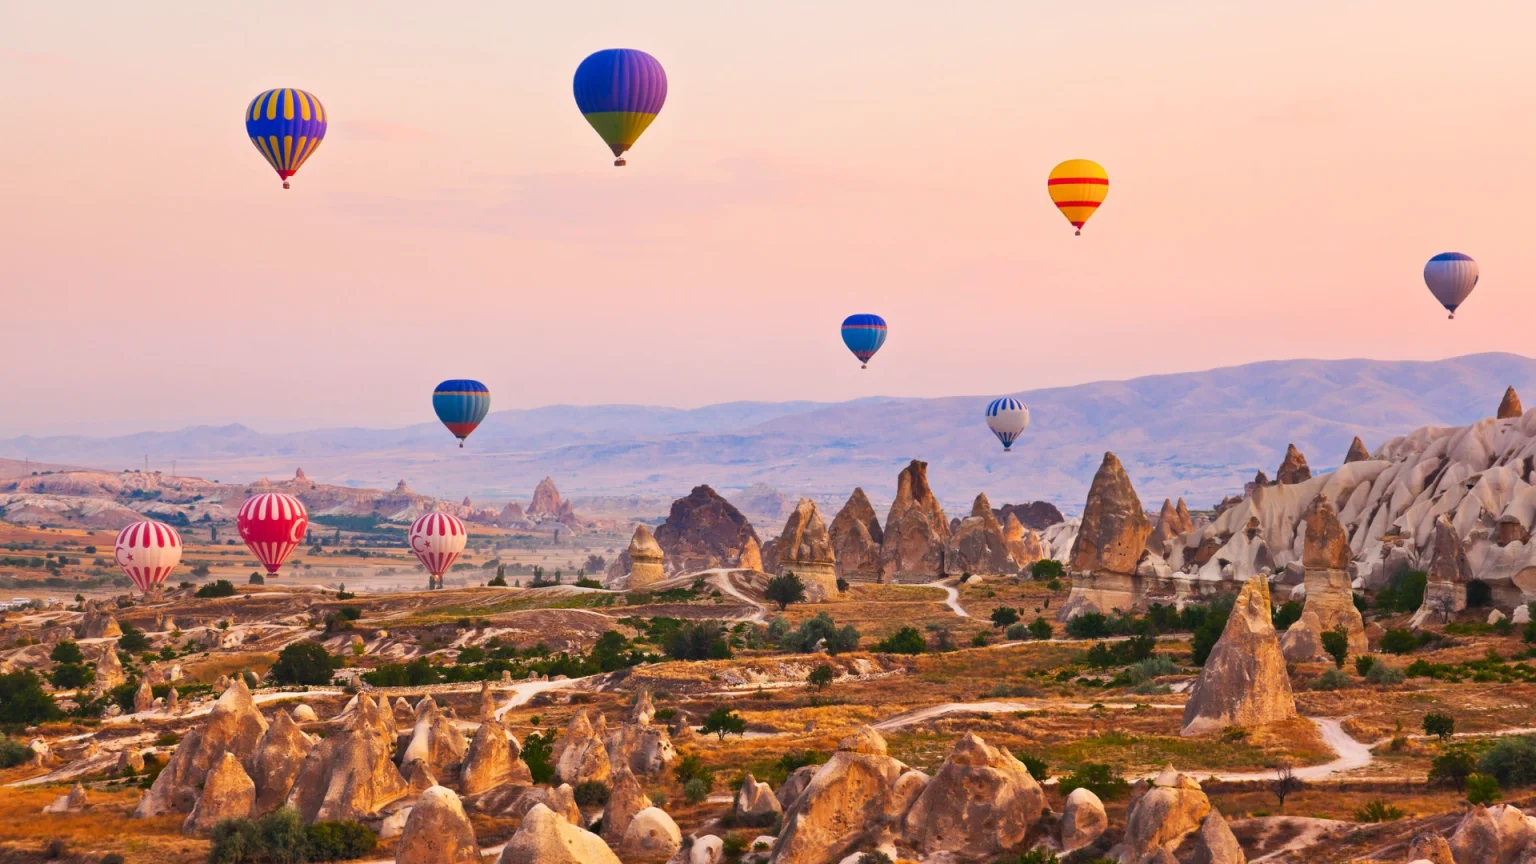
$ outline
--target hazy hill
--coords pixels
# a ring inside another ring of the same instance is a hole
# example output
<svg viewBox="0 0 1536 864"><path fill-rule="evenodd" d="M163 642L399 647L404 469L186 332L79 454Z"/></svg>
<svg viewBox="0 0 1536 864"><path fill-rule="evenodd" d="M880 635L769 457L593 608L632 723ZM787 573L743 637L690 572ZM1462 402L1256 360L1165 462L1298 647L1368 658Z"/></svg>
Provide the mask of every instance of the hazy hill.
<svg viewBox="0 0 1536 864"><path fill-rule="evenodd" d="M1165 496L1185 495L1193 506L1206 506L1235 491L1261 467L1272 474L1288 442L1296 442L1317 472L1337 466L1354 434L1371 447L1418 426L1463 424L1492 414L1507 384L1536 398L1536 360L1508 354L1484 354L1431 362L1293 360L1023 392L1034 423L1014 453L1004 454L981 420L988 394L930 399L869 398L843 403L729 403L690 410L637 406L551 407L493 412L463 451L435 421L391 430L341 428L268 435L241 426L205 427L114 437L23 437L0 441L0 456L116 468L140 466L145 453L162 471L176 458L179 471L235 481L287 475L300 465L320 482L388 487L402 477L421 492L455 498L468 494L477 500L518 497L545 475L554 476L566 495L675 496L702 482L732 491L763 482L787 493L840 503L854 485L863 485L876 502L890 499L897 471L911 457L930 461L930 480L948 507L959 509L981 490L996 504L1041 498L1076 513L1104 450L1117 452L1149 507Z"/></svg>

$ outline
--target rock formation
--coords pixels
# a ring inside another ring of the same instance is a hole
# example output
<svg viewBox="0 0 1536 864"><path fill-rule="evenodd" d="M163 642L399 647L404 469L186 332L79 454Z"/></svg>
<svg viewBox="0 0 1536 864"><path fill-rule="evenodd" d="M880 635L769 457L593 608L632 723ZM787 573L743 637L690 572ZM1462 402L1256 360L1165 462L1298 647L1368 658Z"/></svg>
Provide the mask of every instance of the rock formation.
<svg viewBox="0 0 1536 864"><path fill-rule="evenodd" d="M293 708L291 714L291 719L297 723L309 723L318 722L319 719L314 709L308 704L301 703Z"/></svg>
<svg viewBox="0 0 1536 864"><path fill-rule="evenodd" d="M850 582L869 582L878 580L880 573L880 549L883 537L883 532L874 509L862 488L855 488L848 500L834 518L828 530L838 577Z"/></svg>
<svg viewBox="0 0 1536 864"><path fill-rule="evenodd" d="M619 845L619 854L627 862L667 862L682 847L681 833L675 821L661 809L653 806L639 811L630 822Z"/></svg>
<svg viewBox="0 0 1536 864"><path fill-rule="evenodd" d="M117 638L122 636L122 631L118 622L109 611L105 601L86 601L83 617L77 633L79 639Z"/></svg>
<svg viewBox="0 0 1536 864"><path fill-rule="evenodd" d="M663 551L666 572L673 573L737 566L748 539L757 539L755 532L744 516L732 505L706 484L693 488L688 496L673 501L667 520L655 531L655 540Z"/></svg>
<svg viewBox="0 0 1536 864"><path fill-rule="evenodd" d="M1363 442L1357 435L1353 440L1348 450L1344 459L1345 464L1356 462L1370 460L1370 454Z"/></svg>
<svg viewBox="0 0 1536 864"><path fill-rule="evenodd" d="M542 805L560 816L571 824L580 827L586 824L574 797L574 789L568 784L562 784L556 787L536 786L526 788L503 787L515 793L509 802L499 806L494 804L486 809L500 810L500 815L507 818L523 819L536 806Z"/></svg>
<svg viewBox="0 0 1536 864"><path fill-rule="evenodd" d="M1152 529L1129 478L1117 457L1107 452L1090 486L1079 528L1066 566L1073 579L1072 593L1058 614L1063 620L1083 611L1109 612L1114 609L1131 610L1136 602L1138 564L1147 553L1146 544Z"/></svg>
<svg viewBox="0 0 1536 864"><path fill-rule="evenodd" d="M77 781L68 793L58 797L51 803L43 808L43 813L56 815L61 814L82 812L89 805L88 796L83 786Z"/></svg>
<svg viewBox="0 0 1536 864"><path fill-rule="evenodd" d="M652 802L635 777L625 766L619 765L612 771L609 795L602 818L601 837L612 846L618 846L635 815L641 811L652 806Z"/></svg>
<svg viewBox="0 0 1536 864"><path fill-rule="evenodd" d="M1040 818L1045 806L1045 793L1020 761L1006 751L990 746L972 732L962 736L904 817L904 836L909 845L927 855L947 851L969 859L991 856L1022 843L1032 825Z"/></svg>
<svg viewBox="0 0 1536 864"><path fill-rule="evenodd" d="M1511 419L1520 418L1524 413L1520 399L1513 386L1509 386L1506 390L1496 412L1496 419Z"/></svg>
<svg viewBox="0 0 1536 864"><path fill-rule="evenodd" d="M1267 579L1258 575L1246 583L1238 596L1223 633L1211 652L1185 706L1182 734L1188 736L1219 730L1228 726L1257 726L1295 717L1296 712L1285 662L1273 626Z"/></svg>
<svg viewBox="0 0 1536 864"><path fill-rule="evenodd" d="M983 575L1010 574L1016 572L1019 566L1011 553L1007 538L985 494L977 494L969 516L962 520L952 533L945 561L947 571L952 574L969 573Z"/></svg>
<svg viewBox="0 0 1536 864"><path fill-rule="evenodd" d="M733 808L736 824L748 826L770 826L782 816L782 808L768 783L758 782L751 773L747 772L733 802Z"/></svg>
<svg viewBox="0 0 1536 864"><path fill-rule="evenodd" d="M885 582L925 582L941 577L945 572L944 557L949 537L949 524L941 506L928 484L926 473L927 463L915 459L899 473L897 494L888 513L883 532L881 552L881 580Z"/></svg>
<svg viewBox="0 0 1536 864"><path fill-rule="evenodd" d="M1219 811L1213 806L1201 822L1199 828L1185 837L1178 847L1176 858L1194 864L1246 864L1246 856L1230 827Z"/></svg>
<svg viewBox="0 0 1536 864"><path fill-rule="evenodd" d="M358 710L341 732L331 734L312 749L306 757L285 803L299 812L306 822L368 818L409 793L409 787L391 759L395 741L392 715L379 709L366 694L361 694ZM386 720L391 731L385 732Z"/></svg>
<svg viewBox="0 0 1536 864"><path fill-rule="evenodd" d="M606 739L605 746L609 765L626 765L630 771L638 775L649 776L662 772L677 756L670 736L665 728L637 722L622 725ZM692 727L683 726L691 732Z"/></svg>
<svg viewBox="0 0 1536 864"><path fill-rule="evenodd" d="M286 711L279 710L258 743L249 762L249 774L256 791L254 811L255 815L263 815L277 809L284 802L308 754L313 747L313 742L298 726Z"/></svg>
<svg viewBox="0 0 1536 864"><path fill-rule="evenodd" d="M530 504L526 510L526 517L535 521L557 521L562 514L562 506L563 502L552 478L546 476L535 488Z"/></svg>
<svg viewBox="0 0 1536 864"><path fill-rule="evenodd" d="M494 717L496 706L495 697L489 680L483 681L477 699L474 719L483 721Z"/></svg>
<svg viewBox="0 0 1536 864"><path fill-rule="evenodd" d="M482 864L479 849L473 829L458 797L454 792L441 786L432 786L421 793L411 808L395 852L395 864Z"/></svg>
<svg viewBox="0 0 1536 864"><path fill-rule="evenodd" d="M100 693L104 693L126 683L126 674L113 644L107 644L103 649L97 661L93 685L93 691Z"/></svg>
<svg viewBox="0 0 1536 864"><path fill-rule="evenodd" d="M747 539L737 565L739 569L748 570L755 572L764 572L764 565L761 548L755 537Z"/></svg>
<svg viewBox="0 0 1536 864"><path fill-rule="evenodd" d="M1179 535L1188 530L1180 525L1178 512L1170 499L1165 498L1157 520L1147 540L1147 549L1158 556L1165 557L1169 555L1169 544Z"/></svg>
<svg viewBox="0 0 1536 864"><path fill-rule="evenodd" d="M776 797L781 806L781 810L787 812L798 800L820 766L816 765L808 765L798 768L789 775L776 793Z"/></svg>
<svg viewBox="0 0 1536 864"><path fill-rule="evenodd" d="M556 771L562 782L575 786L591 781L608 782L611 767L605 743L599 738L589 719L585 709L580 709L573 716L568 725L565 745L558 759Z"/></svg>
<svg viewBox="0 0 1536 864"><path fill-rule="evenodd" d="M525 816L517 830L505 845L496 864L619 864L619 859L598 836L575 826L543 805L537 803Z"/></svg>
<svg viewBox="0 0 1536 864"><path fill-rule="evenodd" d="M139 688L135 692L133 699L133 713L142 713L152 710L154 703L154 697L149 679L146 677L141 679Z"/></svg>
<svg viewBox="0 0 1536 864"><path fill-rule="evenodd" d="M835 558L828 530L814 502L806 498L801 498L791 513L777 542L779 572L791 571L804 583L807 602L816 602L837 597Z"/></svg>
<svg viewBox="0 0 1536 864"><path fill-rule="evenodd" d="M452 776L456 774L468 748L466 740L455 724L429 696L417 708L417 719L410 739L401 757L401 765L408 765L415 760L421 760L435 777Z"/></svg>
<svg viewBox="0 0 1536 864"><path fill-rule="evenodd" d="M623 585L632 590L641 589L667 578L663 565L664 555L648 527L642 524L636 526L628 547L610 566L608 573L610 583ZM627 578L627 582L619 583L617 579Z"/></svg>
<svg viewBox="0 0 1536 864"><path fill-rule="evenodd" d="M1014 513L1008 513L1002 526L1003 538L1011 558L1022 571L1038 561L1049 556L1049 550L1039 533L1024 526Z"/></svg>
<svg viewBox="0 0 1536 864"><path fill-rule="evenodd" d="M225 751L214 764L212 769L203 780L202 789L193 808L181 827L184 834L208 833L221 820L235 818L247 818L251 816L255 805L255 786L241 765L240 759L233 752Z"/></svg>
<svg viewBox="0 0 1536 864"><path fill-rule="evenodd" d="M1004 504L993 512L1000 523L1006 523L1008 515L1013 514L1026 528L1036 531L1043 531L1052 526L1064 522L1064 517L1055 505L1045 501L1036 501L1020 504Z"/></svg>
<svg viewBox="0 0 1536 864"><path fill-rule="evenodd" d="M1305 532L1302 560L1306 598L1301 618L1292 624L1280 642L1286 660L1292 663L1326 659L1322 644L1322 633L1341 627L1348 634L1350 653L1357 656L1369 652L1362 614L1354 605L1349 568L1351 554L1348 539L1332 504L1325 495L1318 494L1302 516Z"/></svg>
<svg viewBox="0 0 1536 864"><path fill-rule="evenodd" d="M1471 567L1456 528L1444 514L1436 518L1431 560L1428 569L1427 582L1421 606L1412 617L1410 624L1416 628L1432 623L1444 625L1467 606L1467 584L1472 578Z"/></svg>
<svg viewBox="0 0 1536 864"><path fill-rule="evenodd" d="M1067 796L1059 826L1062 852L1067 853L1092 845L1108 828L1108 819L1103 803L1095 793L1083 786L1075 789Z"/></svg>
<svg viewBox="0 0 1536 864"><path fill-rule="evenodd" d="M816 771L809 784L784 817L782 829L772 855L772 864L819 864L826 861L838 861L898 822L925 786L927 777L886 754L886 743L872 727L865 726L842 741L830 760Z"/></svg>
<svg viewBox="0 0 1536 864"><path fill-rule="evenodd" d="M642 686L636 692L631 710L631 722L642 725L648 725L655 719L655 709L651 694L650 687Z"/></svg>
<svg viewBox="0 0 1536 864"><path fill-rule="evenodd" d="M1276 476L1276 482L1282 484L1293 485L1304 482L1312 476L1305 457L1293 444L1288 444L1287 450Z"/></svg>
<svg viewBox="0 0 1536 864"><path fill-rule="evenodd" d="M460 787L463 795L473 795L509 783L528 785L532 783L530 769L520 757L520 747L510 739L504 727L496 719L488 718L482 722L470 744L460 772Z"/></svg>
<svg viewBox="0 0 1536 864"><path fill-rule="evenodd" d="M144 795L134 812L136 817L148 817L190 810L206 777L227 752L242 760L252 755L269 726L257 709L243 680L237 680L220 696L204 720L190 730L179 744L149 790Z"/></svg>
<svg viewBox="0 0 1536 864"><path fill-rule="evenodd" d="M1437 830L1430 828L1415 834L1409 842L1407 858L1410 863L1425 861L1431 864L1457 864L1446 839Z"/></svg>
<svg viewBox="0 0 1536 864"><path fill-rule="evenodd" d="M1137 864L1154 860L1159 851L1171 852L1191 833L1198 830L1211 810L1210 802L1196 781L1167 767L1152 782L1150 790L1133 802L1128 810L1124 841L1125 848L1120 860Z"/></svg>

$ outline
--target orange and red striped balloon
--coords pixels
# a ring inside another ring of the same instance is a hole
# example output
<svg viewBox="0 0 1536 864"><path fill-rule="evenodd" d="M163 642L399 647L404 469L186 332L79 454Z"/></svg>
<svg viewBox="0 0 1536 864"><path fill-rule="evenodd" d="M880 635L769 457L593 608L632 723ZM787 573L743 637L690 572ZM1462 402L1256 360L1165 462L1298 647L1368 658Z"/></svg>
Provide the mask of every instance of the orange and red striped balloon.
<svg viewBox="0 0 1536 864"><path fill-rule="evenodd" d="M1062 162L1051 171L1048 180L1048 192L1055 205L1080 234L1082 227L1096 211L1107 195L1109 180L1103 167L1097 163L1087 159L1073 159Z"/></svg>

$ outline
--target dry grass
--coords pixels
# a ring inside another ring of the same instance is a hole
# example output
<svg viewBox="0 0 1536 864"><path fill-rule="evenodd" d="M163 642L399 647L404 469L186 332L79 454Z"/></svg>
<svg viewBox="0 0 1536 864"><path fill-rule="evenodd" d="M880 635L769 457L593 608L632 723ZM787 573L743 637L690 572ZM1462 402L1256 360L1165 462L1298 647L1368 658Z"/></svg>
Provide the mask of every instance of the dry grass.
<svg viewBox="0 0 1536 864"><path fill-rule="evenodd" d="M149 819L131 819L128 815L140 796L137 789L88 790L90 805L86 811L78 814L42 815L41 810L58 796L69 792L67 785L46 788L6 789L0 797L0 847L33 853L55 838L64 840L71 852L98 855L114 851L130 862L155 862L159 864L192 864L204 861L207 854L207 842L181 835L179 828L185 816L174 815Z"/></svg>

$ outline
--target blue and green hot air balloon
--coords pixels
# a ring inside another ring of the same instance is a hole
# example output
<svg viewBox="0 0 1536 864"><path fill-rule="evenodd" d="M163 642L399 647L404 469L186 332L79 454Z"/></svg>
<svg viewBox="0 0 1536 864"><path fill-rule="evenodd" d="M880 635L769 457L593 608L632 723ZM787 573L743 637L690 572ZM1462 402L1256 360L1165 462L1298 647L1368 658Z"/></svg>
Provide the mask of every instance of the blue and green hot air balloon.
<svg viewBox="0 0 1536 864"><path fill-rule="evenodd" d="M842 339L847 347L861 362L861 368L867 368L867 363L882 346L887 336L887 324L879 315L861 313L848 316L841 325Z"/></svg>
<svg viewBox="0 0 1536 864"><path fill-rule="evenodd" d="M474 431L487 414L490 403L489 389L481 382L469 379L452 379L440 383L434 391L432 399L434 410L440 420L459 441L461 449L465 439Z"/></svg>
<svg viewBox="0 0 1536 864"><path fill-rule="evenodd" d="M575 99L582 114L608 145L615 157L615 166L626 165L623 155L649 126L663 107L667 93L667 77L661 64L648 53L634 49L605 49L592 54L582 61L575 73L573 87Z"/></svg>

